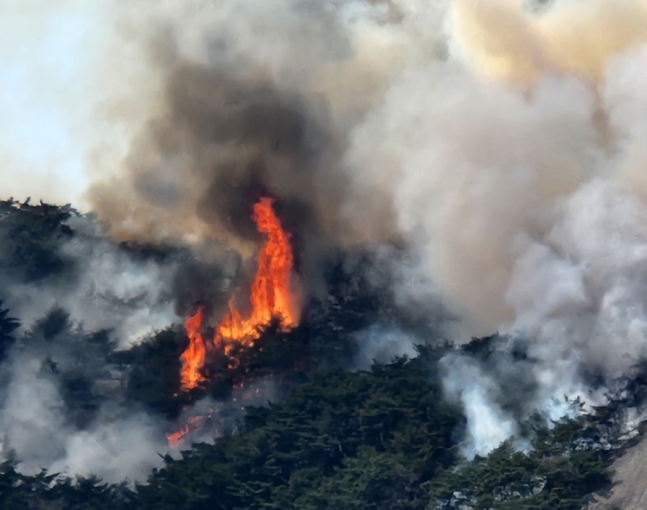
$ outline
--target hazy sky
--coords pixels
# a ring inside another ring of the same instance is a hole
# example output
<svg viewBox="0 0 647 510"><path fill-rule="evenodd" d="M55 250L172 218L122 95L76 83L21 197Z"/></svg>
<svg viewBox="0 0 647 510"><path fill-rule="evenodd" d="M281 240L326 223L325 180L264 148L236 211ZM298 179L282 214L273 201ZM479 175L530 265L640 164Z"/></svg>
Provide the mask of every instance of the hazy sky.
<svg viewBox="0 0 647 510"><path fill-rule="evenodd" d="M0 129L0 198L12 196L22 199L31 194L33 200L68 201L73 200L80 206L80 196L87 183L87 178L84 174L84 156L92 139L92 116L98 94L93 78L101 46L102 22L107 21L106 1L101 0L0 0Z"/></svg>

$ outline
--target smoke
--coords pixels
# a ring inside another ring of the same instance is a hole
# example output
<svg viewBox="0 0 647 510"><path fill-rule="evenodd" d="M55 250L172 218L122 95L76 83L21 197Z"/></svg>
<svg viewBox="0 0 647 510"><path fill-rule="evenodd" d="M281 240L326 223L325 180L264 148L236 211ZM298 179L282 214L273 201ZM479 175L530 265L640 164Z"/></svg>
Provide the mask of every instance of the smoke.
<svg viewBox="0 0 647 510"><path fill-rule="evenodd" d="M642 2L560 2L539 17L524 11L518 2L500 1L487 3L458 0L452 3L449 59L406 70L396 78L383 99L353 131L346 161L358 193L389 188L398 228L419 255L418 273L431 279L453 311L463 319L464 333L481 336L498 331L511 337L529 339L526 362L502 354L481 362L465 360L447 365L447 393L462 402L469 418L470 452L484 453L515 432L515 421L540 408L553 416L565 411L562 395L596 405L606 400L589 382L599 376L609 381L623 376L645 357L645 212L643 180L638 171L646 162L640 138L645 125L644 102L637 91L644 87L646 4ZM504 375L525 366L534 383L526 395L509 389L524 380L519 373L511 380Z"/></svg>
<svg viewBox="0 0 647 510"><path fill-rule="evenodd" d="M477 455L485 455L516 433L516 423L513 417L504 411L498 403L492 399L492 394L498 394L499 382L484 374L476 362L468 358L460 358L451 356L446 358L444 368L446 372L444 379L445 390L447 397L461 403L464 407L468 426L468 437L463 446L463 452L470 459Z"/></svg>
<svg viewBox="0 0 647 510"><path fill-rule="evenodd" d="M109 415L102 416L84 430L76 427L69 420L69 414L57 383L43 366L43 361L33 352L28 355L23 354L15 357L10 364L11 378L9 384L2 391L2 408L0 412L0 425L4 434L2 445L3 453L14 457L20 461L19 469L25 474L37 474L44 468L52 474L60 473L69 476L97 476L109 482L131 481L144 482L152 469L162 464L159 452L165 452L167 448L158 423L154 423L150 416L136 413L125 416Z"/></svg>
<svg viewBox="0 0 647 510"><path fill-rule="evenodd" d="M279 382L274 380L270 375L235 386L229 399L225 401L221 400L214 400L209 397L203 398L183 413L178 420L179 429L186 433L178 445L171 444L171 455L177 455L180 448L184 450L189 442L213 444L214 440L228 434L235 433L240 430L245 412L245 407L261 407L280 400L285 397L285 391Z"/></svg>
<svg viewBox="0 0 647 510"><path fill-rule="evenodd" d="M603 404L605 396L591 380L620 378L645 357L646 333L647 182L642 171L647 159L643 141L647 123L644 94L647 79L647 4L642 0L559 0L544 9L527 9L520 0L364 0L316 2L311 0L162 1L154 4L114 1L106 7L111 25L94 72L103 99L96 102L97 130L86 158L92 183L85 197L116 239L188 246L207 260L187 268L172 257L161 262L135 260L104 244L75 238L59 245L62 258L76 260L77 278L73 285L47 279L41 288L11 283L5 298L28 330L56 304L66 309L72 322L89 331L110 329L122 348L175 321L200 299L221 306L244 263L222 245L250 258L259 239L251 218L251 206L261 195L273 196L284 228L292 233L297 267L308 291L320 290L322 260L332 248L396 243L408 250L407 266L391 265L397 304L424 313L444 305L453 319L440 329L456 344L498 331L508 337L487 360L464 354L444 360L446 395L462 403L469 421L466 454L484 453L518 431L517 422L539 408L552 417L568 412L561 396ZM409 335L375 329L366 332L360 364L412 351ZM63 464L81 472L95 461L80 455L65 455ZM95 430L108 444L122 427L119 422ZM57 424L55 392L40 411ZM94 432L68 443L86 448ZM524 339L523 359L513 353L517 339ZM53 442L62 452L66 441Z"/></svg>
<svg viewBox="0 0 647 510"><path fill-rule="evenodd" d="M641 1L622 0L615 2L604 0L558 0L553 8L539 16L534 16L522 8L523 0L497 0L485 3L474 0L455 0L453 4L452 14L456 46L460 47L475 69L492 77L518 84L531 85L548 74L576 75L595 82L604 78L607 59L635 45L643 43L647 37L647 5Z"/></svg>
<svg viewBox="0 0 647 510"><path fill-rule="evenodd" d="M488 333L513 316L504 298L514 257L511 248L516 235L521 232L540 237L550 223L554 203L563 195L575 190L581 180L593 172L598 153L595 130L590 123L593 107L592 97L580 82L549 80L534 90L531 102L505 88L482 84L453 64L440 64L411 72L390 91L384 104L354 134L354 144L349 154L349 163L364 182L386 181L394 190L393 198L401 231L408 233L428 255L423 258L434 278L457 305L468 309L477 333ZM401 159L392 161L396 150ZM375 149L377 139L385 140Z"/></svg>
<svg viewBox="0 0 647 510"><path fill-rule="evenodd" d="M3 287L1 295L5 305L21 320L21 332L29 331L52 310L63 309L73 324L90 332L110 330L113 341L122 348L127 348L154 332L165 328L180 320L175 310L176 303L173 288L174 279L180 267L186 265L170 256L161 261L140 258L102 235L99 226L89 217L73 216L65 223L75 234L55 241L52 260L35 260L34 266L5 273L2 278ZM6 241L4 245L4 260L10 260L16 241L11 238L11 225L0 229Z"/></svg>
<svg viewBox="0 0 647 510"><path fill-rule="evenodd" d="M148 50L152 75L159 77L155 105L131 121L141 127L116 175L93 185L87 197L100 216L111 223L111 233L119 238L159 241L167 236L191 241L204 236L221 240L249 256L257 236L250 218L252 205L262 194L278 198L279 214L296 241L303 275L317 275L320 256L329 245L395 237L396 233L388 200L362 200L370 221L354 221L344 204L354 204L359 197L351 193L350 177L341 163L348 141L348 132L377 100L400 69L442 50L440 26L431 31L422 26L421 10L427 20L439 26L442 2L421 9L412 3L391 4L379 2L321 2L278 0L269 2L165 3L136 39ZM120 19L135 18L126 6ZM142 5L138 5L134 13L142 15ZM422 37L426 47L417 49Z"/></svg>
<svg viewBox="0 0 647 510"><path fill-rule="evenodd" d="M215 305L224 302L239 263L239 256L222 246L196 246L192 252L177 246L143 246L131 243L119 244L105 234L105 227L91 215L80 215L72 209L2 203L0 228L2 273L0 291L3 309L8 306L10 316L19 319L20 327L14 333L15 343L0 364L0 421L2 456L16 459L20 472L35 474L44 469L50 473L73 477L95 475L109 482L145 482L152 469L163 463L161 456L169 450L166 438L169 420L132 398L132 366L117 356L152 338L162 330L170 331L175 341L177 334L173 329L196 301L207 300Z"/></svg>
<svg viewBox="0 0 647 510"><path fill-rule="evenodd" d="M375 325L367 330L361 332L359 340L359 352L355 364L358 369L367 370L374 363L388 363L398 357L406 356L413 359L417 354L415 347L417 342L406 333L400 330L388 328L382 325Z"/></svg>

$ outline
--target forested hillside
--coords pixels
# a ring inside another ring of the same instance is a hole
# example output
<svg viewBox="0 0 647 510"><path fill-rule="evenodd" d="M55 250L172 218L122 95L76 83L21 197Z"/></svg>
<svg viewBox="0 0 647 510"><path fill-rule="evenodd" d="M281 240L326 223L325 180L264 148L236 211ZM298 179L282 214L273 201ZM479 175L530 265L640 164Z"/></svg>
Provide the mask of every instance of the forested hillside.
<svg viewBox="0 0 647 510"><path fill-rule="evenodd" d="M79 480L51 485L54 476L23 477L14 471L10 460L3 465L1 492L2 508L137 509L268 509L394 509L421 510L434 508L517 509L581 509L586 495L609 482L609 455L599 448L600 431L594 422L583 419L559 422L551 431L538 423L528 423L533 449L522 454L506 443L488 457L466 462L461 458L458 443L463 422L460 410L444 404L433 375L437 352L425 350L414 360L402 359L388 365L377 365L369 372L322 372L294 391L285 402L265 408L249 408L239 431L220 438L215 444L199 444L179 461L166 456L166 466L152 475L147 484L132 488L102 484L100 480Z"/></svg>
<svg viewBox="0 0 647 510"><path fill-rule="evenodd" d="M78 328L62 308L55 308L28 330L17 332L20 324L10 308L0 311L0 346L6 359L47 347L38 377L45 377L59 389L67 419L77 431L89 430L102 416L108 400L120 415L142 409L163 423L172 423L189 404L206 397L223 404L214 426L218 426L216 441L184 446L181 456L159 452L165 462L144 482L108 483L94 476L70 479L50 469L35 475L26 475L10 442L3 442L4 461L0 469L0 508L10 510L165 510L178 509L313 510L335 508L340 510L519 509L577 510L583 507L589 494L610 484L609 467L620 441L613 410L552 423L539 415L524 418L521 440L507 442L488 456L466 461L463 449L467 432L462 407L444 397L441 358L458 349L486 359L494 347L492 337L456 349L440 341L417 347L416 358L402 357L358 371L353 361L358 348L355 332L379 318L406 328L407 318L339 266L332 266L328 276L332 286L327 301L312 301L302 327L286 333L270 328L255 347L242 354L240 367L212 366L209 384L189 394L178 395L179 357L186 340L181 326L166 328L128 349L115 350L109 331L89 334ZM69 226L69 218L80 217L73 209L3 202L2 233L5 239L0 265L16 279L31 281L74 278L77 260L66 257L57 247L61 240L81 236L101 239L100 229L82 233ZM282 389L277 398L236 403L233 390L271 376ZM176 256L172 251L124 245L115 248L135 257L165 259ZM117 372L116 386L104 375ZM575 417L580 403L572 403Z"/></svg>

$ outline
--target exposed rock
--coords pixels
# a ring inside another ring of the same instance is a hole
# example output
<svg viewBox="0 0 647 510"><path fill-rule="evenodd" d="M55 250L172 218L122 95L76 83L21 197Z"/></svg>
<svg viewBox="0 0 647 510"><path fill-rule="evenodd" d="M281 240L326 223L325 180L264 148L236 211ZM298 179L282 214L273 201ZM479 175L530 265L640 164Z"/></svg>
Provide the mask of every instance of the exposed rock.
<svg viewBox="0 0 647 510"><path fill-rule="evenodd" d="M617 459L613 466L615 473L613 486L608 492L594 495L593 500L588 506L588 510L606 510L615 507L625 510L645 510L647 506L647 437L643 437L638 444L626 450L622 456Z"/></svg>

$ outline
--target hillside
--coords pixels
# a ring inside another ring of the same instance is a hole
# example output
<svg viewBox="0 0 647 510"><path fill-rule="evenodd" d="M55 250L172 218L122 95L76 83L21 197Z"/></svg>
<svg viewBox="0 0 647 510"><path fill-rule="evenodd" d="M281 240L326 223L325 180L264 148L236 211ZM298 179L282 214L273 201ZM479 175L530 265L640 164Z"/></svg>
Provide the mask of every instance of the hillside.
<svg viewBox="0 0 647 510"><path fill-rule="evenodd" d="M500 352L502 337L479 339L455 348L437 339L416 347L412 357L391 357L358 370L359 332L379 318L383 324L432 335L433 328L397 309L388 293L368 281L363 270L372 260L354 255L355 264L335 264L328 273L329 295L307 305L302 325L290 332L267 329L254 347L240 353L240 365L214 364L209 367L209 383L187 394L179 394L179 357L187 337L179 324L156 331L132 346L117 348L114 329L86 332L59 303L26 328L6 303L0 314L0 344L3 349L2 378L16 381L16 370L38 370L21 384L38 387L20 401L31 413L20 425L25 429L42 419L61 421L48 437L37 429L35 437L55 442L59 436L71 456L69 438L89 440L76 453L104 471L77 475L42 463L40 474L25 467L33 450L15 442L17 432L10 428L3 442L4 462L0 470L0 508L11 510L152 510L177 509L314 510L326 508L380 510L537 509L580 510L592 492L610 487L611 464L620 441L622 402L591 415L551 422L539 414L521 417L519 433L488 455L465 459L468 421L461 403L448 397L445 386L448 355L464 354L484 361ZM168 264L171 259L190 264L177 249L118 245L103 235L92 217L83 217L70 208L5 202L0 232L5 240L0 264L7 270L3 297L15 302L16 291L30 284L44 292L56 283L74 294L72 282L84 280L84 260L60 248L74 239L102 247L101 256L114 251L131 263ZM160 442L164 433L182 424L187 410L202 421L193 445L184 442L182 455ZM151 441L153 455L159 459L151 471L132 471L133 457L123 457L136 446L125 427L135 428L141 441ZM16 413L12 405L16 389L14 382L3 387L1 416L5 421ZM137 307L137 300L112 297L110 311ZM633 471L631 453L617 461L618 476ZM639 376L623 397L640 399L644 389ZM60 414L36 402L45 388ZM125 474L113 481L118 471L145 473L139 479ZM578 416L582 404L573 402L572 416ZM148 429L140 424L144 412Z"/></svg>
<svg viewBox="0 0 647 510"><path fill-rule="evenodd" d="M432 373L437 353L424 350L416 359L375 366L368 372L326 372L296 390L283 404L249 409L241 430L236 434L224 436L213 445L201 444L178 461L166 456L166 467L154 473L145 485L138 485L133 492L124 486L107 486L96 480L79 480L78 485L66 483L48 487L51 477L23 477L14 472L9 463L4 464L0 494L4 508L130 509L319 509L335 507L343 510L366 509L535 509L576 510L582 508L585 495L609 482L607 455L595 448L582 448L585 439L597 437L600 431L584 419L562 422L550 431L536 423L528 423L534 449L526 453L515 452L511 445L504 445L486 458L464 463L456 443L463 421L459 410L443 403Z"/></svg>

